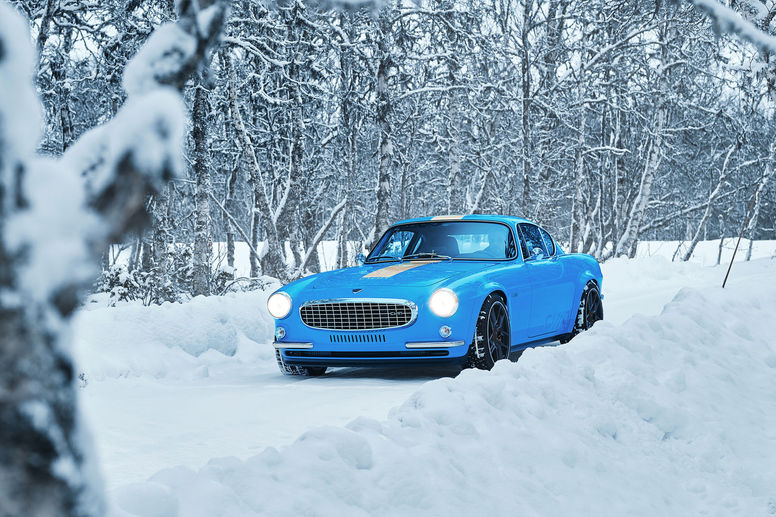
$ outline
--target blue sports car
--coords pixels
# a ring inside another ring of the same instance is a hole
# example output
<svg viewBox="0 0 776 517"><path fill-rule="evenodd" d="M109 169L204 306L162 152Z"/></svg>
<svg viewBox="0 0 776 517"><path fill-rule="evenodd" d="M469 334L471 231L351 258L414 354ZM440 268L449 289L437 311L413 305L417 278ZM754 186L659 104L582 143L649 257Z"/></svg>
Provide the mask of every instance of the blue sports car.
<svg viewBox="0 0 776 517"><path fill-rule="evenodd" d="M447 363L489 370L500 359L517 359L524 349L560 340L564 343L603 318L602 273L596 260L589 255L564 253L552 236L540 226L518 217L487 215L421 217L396 223L385 232L366 258L359 256L360 265L305 277L281 288L268 298L268 309L276 322L274 347L281 372L293 375L321 375L331 366L409 365L414 364Z"/></svg>

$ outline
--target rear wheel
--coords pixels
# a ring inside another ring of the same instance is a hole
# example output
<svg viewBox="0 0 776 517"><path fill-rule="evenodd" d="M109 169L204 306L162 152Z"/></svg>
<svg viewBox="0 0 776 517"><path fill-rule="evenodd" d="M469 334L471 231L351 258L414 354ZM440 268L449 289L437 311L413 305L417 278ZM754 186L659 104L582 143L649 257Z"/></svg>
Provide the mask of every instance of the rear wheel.
<svg viewBox="0 0 776 517"><path fill-rule="evenodd" d="M468 361L468 366L486 370L490 370L498 360L509 358L515 360L520 356L521 352L510 354L511 348L511 333L509 316L505 301L502 296L492 292L485 300L478 316L474 340L470 347Z"/></svg>
<svg viewBox="0 0 776 517"><path fill-rule="evenodd" d="M560 341L565 344L578 334L592 327L598 321L603 320L603 306L598 287L595 282L589 281L586 285L582 293L580 303L572 332L564 336Z"/></svg>
<svg viewBox="0 0 776 517"><path fill-rule="evenodd" d="M327 367L305 367L286 364L283 360L280 350L276 350L276 358L279 369L284 375L307 376L321 376L325 374Z"/></svg>

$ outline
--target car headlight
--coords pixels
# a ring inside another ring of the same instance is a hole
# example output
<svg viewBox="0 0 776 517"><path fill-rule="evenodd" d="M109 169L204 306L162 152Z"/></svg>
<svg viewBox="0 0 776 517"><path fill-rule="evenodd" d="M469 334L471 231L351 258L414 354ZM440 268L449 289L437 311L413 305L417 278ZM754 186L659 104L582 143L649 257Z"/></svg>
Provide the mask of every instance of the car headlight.
<svg viewBox="0 0 776 517"><path fill-rule="evenodd" d="M281 319L287 316L291 310L292 302L291 298L286 292L275 292L268 298L267 305L268 311L274 318Z"/></svg>
<svg viewBox="0 0 776 517"><path fill-rule="evenodd" d="M437 316L445 318L454 315L458 308L459 302L457 296L452 290L445 288L440 288L433 293L429 299L428 305L432 312Z"/></svg>

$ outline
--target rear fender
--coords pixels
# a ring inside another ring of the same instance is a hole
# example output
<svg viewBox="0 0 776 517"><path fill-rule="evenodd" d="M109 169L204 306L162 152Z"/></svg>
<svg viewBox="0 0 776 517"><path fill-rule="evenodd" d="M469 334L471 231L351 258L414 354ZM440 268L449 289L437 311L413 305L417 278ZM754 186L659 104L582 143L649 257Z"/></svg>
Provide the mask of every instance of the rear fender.
<svg viewBox="0 0 776 517"><path fill-rule="evenodd" d="M581 300L584 289L588 282L593 281L598 287L600 292L601 279L600 268L599 266L599 273L597 277L594 272L587 269L580 272L576 282L575 294L571 302L568 314L569 327L565 331L570 332L573 330L574 324Z"/></svg>

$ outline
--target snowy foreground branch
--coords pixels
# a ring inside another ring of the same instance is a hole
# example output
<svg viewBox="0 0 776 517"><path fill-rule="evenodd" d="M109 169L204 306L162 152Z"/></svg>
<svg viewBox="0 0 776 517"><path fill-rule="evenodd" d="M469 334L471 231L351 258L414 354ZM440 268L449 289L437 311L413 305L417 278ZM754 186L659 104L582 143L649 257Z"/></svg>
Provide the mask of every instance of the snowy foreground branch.
<svg viewBox="0 0 776 517"><path fill-rule="evenodd" d="M69 351L69 319L78 304L81 291L94 279L97 261L106 244L142 227L146 223L145 200L180 172L185 113L179 90L193 74L198 73L219 36L225 15L225 7L219 3L202 10L197 4L185 0L180 3L180 21L158 28L128 66L123 82L129 98L113 120L83 136L60 161L34 155L40 135L40 107L32 82L35 59L26 23L10 6L0 2L0 515L105 515L102 491L85 430L79 417L73 367Z"/></svg>
<svg viewBox="0 0 776 517"><path fill-rule="evenodd" d="M752 44L759 49L767 52L776 53L776 38L762 30L753 23L743 18L740 13L722 4L717 0L690 0L690 3L694 5L699 9L707 14L712 21L716 32L721 33L726 32L731 33Z"/></svg>

